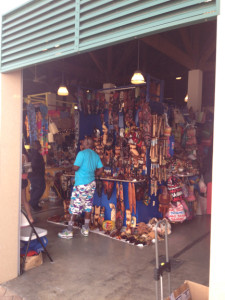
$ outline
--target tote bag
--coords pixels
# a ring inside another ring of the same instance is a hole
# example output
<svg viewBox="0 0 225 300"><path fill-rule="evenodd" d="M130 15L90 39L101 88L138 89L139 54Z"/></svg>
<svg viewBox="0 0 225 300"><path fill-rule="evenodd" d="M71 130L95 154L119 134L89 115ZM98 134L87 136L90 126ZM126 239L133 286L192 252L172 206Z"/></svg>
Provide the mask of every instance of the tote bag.
<svg viewBox="0 0 225 300"><path fill-rule="evenodd" d="M186 216L183 205L182 206L181 202L177 201L176 204L177 205L170 203L170 206L166 216L169 220L170 222L174 223L178 222L182 222L186 220Z"/></svg>

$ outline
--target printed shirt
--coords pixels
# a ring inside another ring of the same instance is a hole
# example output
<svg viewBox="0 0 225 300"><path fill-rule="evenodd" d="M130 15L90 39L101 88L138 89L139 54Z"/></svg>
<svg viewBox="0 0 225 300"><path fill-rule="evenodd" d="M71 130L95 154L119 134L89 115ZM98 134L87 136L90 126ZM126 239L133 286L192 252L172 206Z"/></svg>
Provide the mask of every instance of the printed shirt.
<svg viewBox="0 0 225 300"><path fill-rule="evenodd" d="M79 152L74 163L74 165L79 167L78 171L75 172L75 186L80 185L88 184L95 180L95 170L100 168L104 166L103 165L99 156L97 153L90 149L86 149Z"/></svg>

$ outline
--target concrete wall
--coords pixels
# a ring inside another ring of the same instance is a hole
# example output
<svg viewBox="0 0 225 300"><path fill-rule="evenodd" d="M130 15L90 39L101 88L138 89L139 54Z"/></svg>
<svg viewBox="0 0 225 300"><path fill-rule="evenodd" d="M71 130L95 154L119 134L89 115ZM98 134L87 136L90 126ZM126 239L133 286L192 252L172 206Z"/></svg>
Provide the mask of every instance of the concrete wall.
<svg viewBox="0 0 225 300"><path fill-rule="evenodd" d="M225 168L224 147L225 142L224 141L225 136L223 131L225 127L224 123L225 119L225 101L224 93L225 83L224 78L225 62L224 58L225 48L225 36L224 32L225 26L225 0L220 0L220 15L218 16L217 29L217 42L216 65L216 74L215 97L214 120L214 128L213 163L212 200L211 233L210 271L210 300L225 300L225 264L224 255L225 251L224 234L225 199L224 190L224 172Z"/></svg>
<svg viewBox="0 0 225 300"><path fill-rule="evenodd" d="M21 172L21 159L22 131L22 89L21 72L17 71L9 74L1 74L1 91L0 102L1 106L0 113L0 283L7 281L18 276L19 258L19 222L20 194L21 180L20 176Z"/></svg>

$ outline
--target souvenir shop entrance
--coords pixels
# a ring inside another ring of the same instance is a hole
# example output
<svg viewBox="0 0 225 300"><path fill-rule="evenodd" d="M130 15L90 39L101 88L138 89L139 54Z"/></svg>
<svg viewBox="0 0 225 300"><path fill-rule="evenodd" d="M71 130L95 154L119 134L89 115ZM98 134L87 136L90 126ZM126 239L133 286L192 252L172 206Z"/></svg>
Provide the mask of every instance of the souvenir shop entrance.
<svg viewBox="0 0 225 300"><path fill-rule="evenodd" d="M146 129L144 131L146 139L147 142L147 139L148 135L151 135L151 137L155 138L154 143L154 144L152 148L153 150L155 145L158 148L150 153L147 153L147 156L145 157L146 153L144 150L142 153L141 147L137 146L139 141L134 141L135 135L139 137L137 133L139 131L135 128L130 129L132 130L127 130L129 132L124 132L128 134L127 136L133 141L130 144L128 143L130 153L134 154L130 156L133 158L132 163L133 167L135 163L135 159L139 161L137 166L129 169L133 172L135 172L135 177L138 175L136 174L145 175L145 171L149 177L151 174L151 177L158 180L159 178L156 176L161 176L161 179L163 179L163 171L158 171L158 166L154 166L152 163L148 165L147 162L149 154L153 163L157 156L159 160L160 158L160 151L162 151L161 154L161 163L163 160L165 155L167 155L169 151L173 151L173 147L170 144L177 142L177 140L171 141L169 143L163 142L160 140L161 137L167 137L164 141L168 141L168 136L169 138L170 137L172 132L170 132L170 134L165 133L167 128L168 131L168 127L171 127L171 131L173 126L167 126L168 124L166 119L164 119L164 114L159 114L153 111L153 115L151 119L152 120L151 127L151 132ZM171 167L173 172L175 167L179 168L178 172L181 172L181 175L193 175L190 171L196 170L195 166L191 166L182 162L182 158L178 157L179 161L173 162L171 162ZM187 154L189 155L193 154L194 156L193 150L195 150L196 144L194 140L196 133L195 131L193 134L193 128L191 128L192 132L187 133L186 137L186 141L187 143L188 139L192 139L192 142L189 141L188 145L190 146L190 152ZM109 173L105 172L105 176L106 176L104 181L111 181L113 180L108 180L112 175L112 179L115 178L115 175L118 170L119 166L112 166L114 167L107 170L111 173L109 177ZM144 93L144 97L146 101L146 95L150 95L150 91L146 89L143 93L140 89L138 97L141 102L141 97ZM110 108L108 108L108 120L107 119L102 119L107 122L108 121L108 124L114 128L116 124L113 124L113 121L111 121L110 120ZM175 121L176 126L175 126L178 131L177 133L176 131L176 139L181 142L179 134L179 126L176 125L182 123L183 122L179 122ZM118 99L115 101L118 101L118 105L119 107L119 102L122 97L119 93L119 95L114 95L118 93L116 93L113 91L112 95L113 99ZM103 132L104 127L102 122L100 128L96 128L100 131L100 136L102 136L102 140L103 142L104 130ZM155 187L152 183L150 186L149 184L149 189L151 194L158 193L158 191L156 193ZM94 136L96 137L96 149L98 148L99 150L100 155L101 153L101 146L103 145L98 143L98 136ZM121 185L119 184L120 185L115 184L114 187L114 191L115 195ZM114 148L112 153L116 153L116 149L119 153L119 149L121 152L121 147L119 148ZM145 165L141 162L139 162L143 159L146 163L146 169L142 166ZM111 217L111 213L113 209L113 207L109 207L111 208L110 213L108 212L108 218ZM126 104L126 93L124 93L124 102L123 100L125 106ZM109 137L109 133L108 132L111 128L110 129L108 125L107 127L107 138ZM157 207L158 204L156 202L152 201L152 205L154 202L154 207ZM132 91L131 93L132 100L133 99L137 99L134 97L138 95L132 95ZM137 103L137 101L135 100L133 105L134 108ZM134 126L138 125L134 122L137 120L133 119L134 123L133 126ZM139 158L135 157L135 153L136 155L138 151L138 153ZM107 155L110 157L104 158L105 159L111 159L110 155ZM120 176L125 174L119 173L116 174ZM131 214L134 212L135 208L133 207ZM157 95L157 85L156 88L156 92L153 93ZM143 110L144 113L149 113L146 109L146 111ZM114 143L113 147L116 147L116 143ZM112 150L109 146L108 151ZM128 205L132 202L129 203L129 196L128 198ZM127 94L129 98L130 97L129 92ZM110 104L110 96L109 99L108 104ZM119 116L119 111L117 111L117 115ZM126 223L126 219L124 219L124 224ZM111 110L111 114L113 114L113 110ZM132 144L136 146L132 148ZM156 165L159 161L155 161ZM138 120L140 124L140 117ZM19 171L19 165L17 165L18 169ZM128 190L129 188L129 181L128 183ZM88 104L86 109L88 110ZM119 117L118 119L118 125L119 123ZM119 129L120 129L124 127L119 127ZM128 174L131 176L134 174ZM130 166L129 163L128 161L128 166ZM18 87L18 92L19 90L19 85ZM124 131L125 131L126 128L125 126ZM157 138L159 138L160 139L158 141ZM188 172L184 174L183 172ZM121 183L122 181L124 179L121 179ZM4 77L7 78L7 75ZM150 101L150 98L147 100ZM129 118L129 115L126 117ZM163 154L163 150L164 152L164 157ZM160 118L162 115L162 119ZM112 118L112 120L116 119ZM188 128L184 128L182 129L186 129ZM133 179L134 177L130 177ZM127 193L129 194L129 190ZM179 177L183 178L182 176ZM171 153L168 154L171 155ZM196 184L196 182L193 183ZM19 71L18 74L19 76ZM125 120L125 115L124 118ZM112 122L111 124L109 123ZM133 206L133 201L132 204ZM105 118L105 114L104 117Z"/></svg>

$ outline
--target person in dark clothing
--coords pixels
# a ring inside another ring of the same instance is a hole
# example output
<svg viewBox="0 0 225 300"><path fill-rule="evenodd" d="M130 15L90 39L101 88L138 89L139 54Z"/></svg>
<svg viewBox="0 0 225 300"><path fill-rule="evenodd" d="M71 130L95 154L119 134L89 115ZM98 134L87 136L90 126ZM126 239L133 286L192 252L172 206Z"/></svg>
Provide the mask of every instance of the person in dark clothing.
<svg viewBox="0 0 225 300"><path fill-rule="evenodd" d="M29 179L31 184L30 199L30 204L32 208L36 211L40 211L41 209L38 204L39 200L42 196L44 192L46 187L45 180L45 163L43 157L40 152L41 148L40 142L35 140L32 146L30 157L31 166L33 171L29 173L28 178Z"/></svg>
<svg viewBox="0 0 225 300"><path fill-rule="evenodd" d="M31 223L35 222L34 221L30 210L30 206L27 200L26 195L26 189L28 185L28 183L27 179L28 175L26 167L25 166L27 162L28 164L28 154L23 144L22 151L22 174L21 191L21 203L23 206Z"/></svg>

